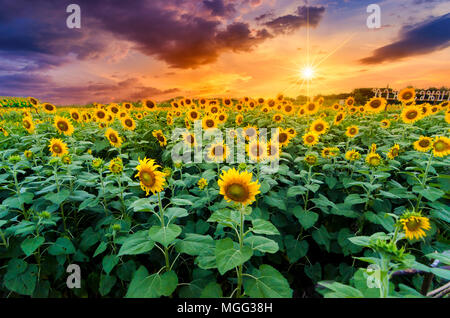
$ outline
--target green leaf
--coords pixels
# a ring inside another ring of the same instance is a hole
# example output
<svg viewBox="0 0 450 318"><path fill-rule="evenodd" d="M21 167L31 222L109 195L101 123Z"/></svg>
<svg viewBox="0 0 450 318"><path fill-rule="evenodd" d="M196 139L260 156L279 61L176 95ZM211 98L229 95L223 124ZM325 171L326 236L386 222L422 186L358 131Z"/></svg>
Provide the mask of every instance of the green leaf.
<svg viewBox="0 0 450 318"><path fill-rule="evenodd" d="M245 244L249 245L252 249L257 250L263 252L272 253L276 253L279 249L278 243L268 238L260 236L255 236L247 237L244 240L244 244Z"/></svg>
<svg viewBox="0 0 450 318"><path fill-rule="evenodd" d="M69 239L64 237L59 237L56 241L48 250L49 254L56 256L59 255L63 255L74 254L76 250L75 249L74 245L72 243Z"/></svg>
<svg viewBox="0 0 450 318"><path fill-rule="evenodd" d="M17 259L11 259L8 264L8 269L4 277L4 286L9 290L17 293L23 295L27 295L31 296L35 289L37 282L38 266L33 264L27 264L25 261Z"/></svg>
<svg viewBox="0 0 450 318"><path fill-rule="evenodd" d="M223 297L223 293L222 290L221 285L215 282L210 282L202 291L200 297L201 298L219 298Z"/></svg>
<svg viewBox="0 0 450 318"><path fill-rule="evenodd" d="M37 237L28 238L24 240L21 244L21 247L24 252L26 256L29 256L34 253L33 252L45 242L45 238L41 236L37 236Z"/></svg>
<svg viewBox="0 0 450 318"><path fill-rule="evenodd" d="M113 268L117 265L119 261L119 257L115 255L107 255L106 257L105 255L102 261L103 270L105 271L107 275L109 275Z"/></svg>
<svg viewBox="0 0 450 318"><path fill-rule="evenodd" d="M363 298L364 296L359 290L353 287L336 282L332 282L332 283L324 281L322 281L318 283L318 284L330 289L336 292L332 294L333 297L346 298Z"/></svg>
<svg viewBox="0 0 450 318"><path fill-rule="evenodd" d="M449 254L439 253L431 253L426 255L424 255L428 258L432 260L436 259L445 264L446 265L450 265L450 256Z"/></svg>
<svg viewBox="0 0 450 318"><path fill-rule="evenodd" d="M274 268L272 266L263 264L257 269L253 269L250 273L253 277L245 276L244 279L244 289L246 294L253 298L291 298L293 292L289 285L288 281L284 278L282 274Z"/></svg>
<svg viewBox="0 0 450 318"><path fill-rule="evenodd" d="M117 280L116 276L103 275L102 273L99 285L99 291L101 295L101 296L105 296L110 292L112 288L115 284Z"/></svg>
<svg viewBox="0 0 450 318"><path fill-rule="evenodd" d="M296 217L305 230L306 230L312 227L317 221L319 217L319 213L305 211L301 206L298 206L294 208L293 212Z"/></svg>
<svg viewBox="0 0 450 318"><path fill-rule="evenodd" d="M95 257L100 254L104 252L105 251L107 247L107 243L103 241L101 242L100 242L94 253L93 257Z"/></svg>
<svg viewBox="0 0 450 318"><path fill-rule="evenodd" d="M193 205L193 204L190 200L178 198L172 198L171 201L174 205Z"/></svg>
<svg viewBox="0 0 450 318"><path fill-rule="evenodd" d="M261 219L256 219L252 220L252 228L250 228L250 230L257 234L276 235L280 235L279 231L278 230L271 222Z"/></svg>
<svg viewBox="0 0 450 318"><path fill-rule="evenodd" d="M158 226L152 226L149 231L149 235L151 239L162 244L163 246L167 247L172 243L175 241L175 240L180 234L182 230L178 225L173 224L169 224L169 225L164 227Z"/></svg>
<svg viewBox="0 0 450 318"><path fill-rule="evenodd" d="M119 251L118 256L127 255L133 255L142 254L147 252L151 250L154 246L154 241L150 239L148 230L141 230L127 237Z"/></svg>
<svg viewBox="0 0 450 318"><path fill-rule="evenodd" d="M133 278L128 288L125 298L157 298L161 296L160 289L160 285L161 279L158 274L149 275L148 271L144 266L140 266L138 270L134 273Z"/></svg>
<svg viewBox="0 0 450 318"><path fill-rule="evenodd" d="M431 187L424 189L419 186L414 186L413 189L413 191L420 194L424 197L433 202L445 195L445 192L439 189Z"/></svg>
<svg viewBox="0 0 450 318"><path fill-rule="evenodd" d="M306 193L307 189L304 187L300 185L296 186L289 187L289 188L287 192L287 197L295 197L297 195Z"/></svg>
<svg viewBox="0 0 450 318"><path fill-rule="evenodd" d="M305 240L299 241L295 239L292 235L289 235L285 236L284 241L288 258L289 258L289 262L292 264L298 261L298 260L306 255L309 248L309 244Z"/></svg>
<svg viewBox="0 0 450 318"><path fill-rule="evenodd" d="M176 248L179 253L185 253L189 255L196 256L200 255L201 252L206 249L211 249L215 246L213 238L209 235L203 235L192 233L187 233L185 239L178 241L176 245Z"/></svg>
<svg viewBox="0 0 450 318"><path fill-rule="evenodd" d="M331 238L326 228L322 225L319 229L312 232L312 236L315 241L320 245L324 245L327 251L330 252L330 240Z"/></svg>
<svg viewBox="0 0 450 318"><path fill-rule="evenodd" d="M240 250L239 246L236 247L233 241L229 238L225 238L216 242L216 246L215 251L217 267L221 275L223 275L228 271L244 263L251 258L253 254L253 250L249 247L244 245Z"/></svg>
<svg viewBox="0 0 450 318"><path fill-rule="evenodd" d="M70 191L66 189L64 189L59 192L60 193L49 193L43 197L46 199L57 205L59 205L67 199L70 195Z"/></svg>
<svg viewBox="0 0 450 318"><path fill-rule="evenodd" d="M164 215L170 220L171 220L174 218L181 218L189 215L187 210L183 208L175 207L171 207L164 211Z"/></svg>
<svg viewBox="0 0 450 318"><path fill-rule="evenodd" d="M170 296L175 290L178 284L178 278L175 272L173 271L169 271L167 272L166 272L160 276L160 293L165 296Z"/></svg>
<svg viewBox="0 0 450 318"><path fill-rule="evenodd" d="M208 218L207 222L216 222L222 224L226 226L231 227L235 224L239 224L240 220L240 214L238 211L227 209L220 209L215 211L214 211L212 215Z"/></svg>

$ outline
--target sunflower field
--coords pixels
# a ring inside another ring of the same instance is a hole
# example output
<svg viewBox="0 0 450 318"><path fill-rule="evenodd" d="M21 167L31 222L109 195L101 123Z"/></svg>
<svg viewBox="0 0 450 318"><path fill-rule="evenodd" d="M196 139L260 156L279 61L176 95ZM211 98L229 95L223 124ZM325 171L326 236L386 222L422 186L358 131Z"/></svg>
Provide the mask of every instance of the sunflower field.
<svg viewBox="0 0 450 318"><path fill-rule="evenodd" d="M329 102L318 96L301 106L281 95L271 99L233 98L199 99L181 98L162 103L146 100L134 103L96 104L92 107L60 107L31 98L26 99L27 107L2 105L0 109L0 297L89 297L170 298L227 297L278 298L339 297L448 297L450 274L450 140L449 136L450 107L447 101L432 104L415 102L414 88L400 91L398 105L389 105L384 98L374 98L359 106L351 96L343 104ZM175 160L173 154L177 145L201 154L200 160ZM244 142L245 161L235 159L234 142ZM206 133L213 130L222 132L227 141L207 138ZM184 131L175 139L173 132L178 128ZM278 169L264 169L274 162ZM263 135L262 128L276 132ZM79 277L72 276L78 269Z"/></svg>

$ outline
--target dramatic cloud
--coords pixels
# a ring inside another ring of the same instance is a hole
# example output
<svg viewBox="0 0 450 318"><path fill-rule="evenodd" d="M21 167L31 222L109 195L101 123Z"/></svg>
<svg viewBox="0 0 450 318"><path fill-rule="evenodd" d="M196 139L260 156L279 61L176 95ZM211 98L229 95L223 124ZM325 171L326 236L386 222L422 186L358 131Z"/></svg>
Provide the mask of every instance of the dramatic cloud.
<svg viewBox="0 0 450 318"><path fill-rule="evenodd" d="M149 86L143 85L141 80L137 78L129 78L116 82L98 83L100 82L89 82L84 85L66 85L54 82L49 76L37 74L21 73L22 74L6 75L0 76L0 96L24 96L23 92L27 92L25 96L32 96L44 101L50 101L53 103L64 105L89 103L96 101L102 103L130 101L146 98L171 97L175 95L181 90L174 88L163 90Z"/></svg>
<svg viewBox="0 0 450 318"><path fill-rule="evenodd" d="M312 6L308 7L303 5L302 7L298 7L295 13L279 17L263 24L277 34L285 34L290 33L308 24L308 20L310 26L315 27L318 25L322 18L325 11L325 7L316 7ZM256 18L262 19L261 15L260 17Z"/></svg>
<svg viewBox="0 0 450 318"><path fill-rule="evenodd" d="M206 1L206 0L202 2L206 8L210 10L212 15L217 16L223 17L229 15L230 15L236 12L236 10L233 4L232 3L226 4L225 4L223 0L216 0Z"/></svg>
<svg viewBox="0 0 450 318"><path fill-rule="evenodd" d="M426 54L446 48L450 45L450 13L445 15L435 18L413 26L404 27L400 33L398 40L388 45L376 49L371 56L360 60L361 63L366 64L376 64L388 61L393 61L402 59L407 57Z"/></svg>

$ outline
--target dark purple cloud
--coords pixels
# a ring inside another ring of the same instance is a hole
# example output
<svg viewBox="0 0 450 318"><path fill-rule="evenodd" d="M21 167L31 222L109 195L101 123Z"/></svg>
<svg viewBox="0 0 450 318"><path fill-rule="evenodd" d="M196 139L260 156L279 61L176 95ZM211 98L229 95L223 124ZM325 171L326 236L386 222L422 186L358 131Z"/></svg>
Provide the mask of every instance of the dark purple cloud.
<svg viewBox="0 0 450 318"><path fill-rule="evenodd" d="M308 20L310 26L315 27L319 24L323 16L325 11L325 7L319 6L302 6L298 7L295 13L283 16L278 17L263 24L266 26L272 31L277 34L285 34L290 33L308 24Z"/></svg>
<svg viewBox="0 0 450 318"><path fill-rule="evenodd" d="M233 3L229 3L227 4L222 0L213 0L207 1L209 0L203 0L203 4L206 8L210 10L212 15L215 16L223 17L231 15L235 13L236 11L235 7Z"/></svg>
<svg viewBox="0 0 450 318"><path fill-rule="evenodd" d="M446 48L450 45L450 13L449 13L442 16L433 18L419 24L403 27L399 35L398 40L388 45L379 48L374 51L372 56L361 59L360 62L364 64L376 64L388 61L393 61L398 60L412 56L426 54Z"/></svg>

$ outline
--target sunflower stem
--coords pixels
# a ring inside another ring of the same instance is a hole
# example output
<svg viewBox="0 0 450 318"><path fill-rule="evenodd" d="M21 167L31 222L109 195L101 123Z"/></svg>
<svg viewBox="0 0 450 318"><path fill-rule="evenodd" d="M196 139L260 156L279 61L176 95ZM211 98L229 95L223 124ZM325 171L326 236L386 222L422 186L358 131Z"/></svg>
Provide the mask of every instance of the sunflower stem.
<svg viewBox="0 0 450 318"><path fill-rule="evenodd" d="M158 193L158 201L160 213L160 219L162 228L164 228L165 227L164 212L160 195L159 191ZM164 249L165 265L166 263L165 268L167 272L170 271L170 267L169 256L168 248L165 246L164 245Z"/></svg>
<svg viewBox="0 0 450 318"><path fill-rule="evenodd" d="M434 154L430 153L426 168L422 179L421 184L422 188L425 188L428 177L429 168L431 167L432 157L433 159L433 155ZM420 206L421 200L423 196L424 195L420 194L419 195L417 199L417 203L415 209L415 211L418 211Z"/></svg>

